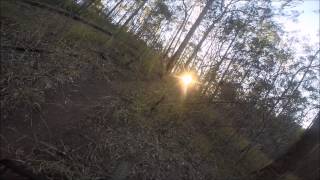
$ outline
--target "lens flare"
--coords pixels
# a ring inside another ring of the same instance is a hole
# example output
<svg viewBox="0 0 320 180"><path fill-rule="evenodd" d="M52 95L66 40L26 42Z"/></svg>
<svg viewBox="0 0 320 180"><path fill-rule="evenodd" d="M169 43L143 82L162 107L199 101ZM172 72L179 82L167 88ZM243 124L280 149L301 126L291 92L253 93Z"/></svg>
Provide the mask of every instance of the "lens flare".
<svg viewBox="0 0 320 180"><path fill-rule="evenodd" d="M186 86L189 86L193 81L193 79L191 75L189 74L185 74L181 76L182 83Z"/></svg>

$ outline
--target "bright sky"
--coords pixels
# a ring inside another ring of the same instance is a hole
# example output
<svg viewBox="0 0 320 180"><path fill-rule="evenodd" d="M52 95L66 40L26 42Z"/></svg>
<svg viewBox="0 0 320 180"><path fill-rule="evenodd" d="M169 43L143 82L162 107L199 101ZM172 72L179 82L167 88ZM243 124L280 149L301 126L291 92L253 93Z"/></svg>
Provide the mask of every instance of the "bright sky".
<svg viewBox="0 0 320 180"><path fill-rule="evenodd" d="M301 2L297 2L293 7L287 7L285 8L287 12L296 11L301 14L296 18L296 21L291 18L280 16L276 17L275 20L282 24L286 32L290 32L287 35L290 37L294 37L300 39L300 40L304 39L302 42L315 47L319 48L320 36L319 38L320 22L320 17L319 13L320 5L320 0L301 0ZM195 21L195 20L200 12L201 7L197 7L193 12L192 17L191 15L191 20ZM316 112L311 112L306 119L307 119L303 126L306 127L308 126L313 118L313 114ZM294 45L297 55L301 55L302 51L302 43ZM273 0L274 7L279 7L284 1L282 0ZM192 2L194 0L187 0ZM168 36L169 39L169 33Z"/></svg>
<svg viewBox="0 0 320 180"><path fill-rule="evenodd" d="M289 23L284 26L289 30L295 30L297 31L297 35L304 36L307 38L312 45L319 46L316 48L320 49L319 45L320 39L319 35L320 27L320 15L319 17L320 1L318 0L305 0L305 1L298 5L294 9L299 11L301 14L298 18L298 22L294 23ZM309 114L310 116L307 121L303 123L303 127L308 127L315 115L316 111L314 111Z"/></svg>
<svg viewBox="0 0 320 180"><path fill-rule="evenodd" d="M302 43L294 44L293 46L296 50L296 56L303 55L303 43L310 45L316 49L319 49L320 35L320 17L319 13L320 9L320 0L302 0L296 3L295 4L285 8L286 12L297 11L300 15L294 19L295 18L289 17L279 16L275 17L276 21L282 24L284 30L289 37L294 37L300 39ZM309 126L317 112L315 110L309 112L301 125L305 128ZM200 12L199 6L194 12L191 18L194 22ZM274 7L279 7L284 1L282 0L273 0Z"/></svg>
<svg viewBox="0 0 320 180"><path fill-rule="evenodd" d="M302 13L298 19L298 26L296 26L295 25L295 29L300 30L302 34L306 35L312 39L310 40L314 40L319 42L319 29L320 19L319 18L320 1L316 0L305 0L305 2L301 3L302 4L297 7L297 10L302 11ZM294 27L292 27L293 28L294 30Z"/></svg>
<svg viewBox="0 0 320 180"><path fill-rule="evenodd" d="M285 31L292 32L296 32L292 35L295 35L301 37L307 37L310 41L310 43L319 43L319 39L320 15L319 17L320 1L318 0L305 0L302 2L300 2L295 5L295 7L289 8L288 7L288 11L295 10L293 11L297 11L301 14L298 17L296 22L288 18L282 17L284 18L279 18L279 22L280 22L284 25ZM274 4L278 4L280 3L275 1Z"/></svg>
<svg viewBox="0 0 320 180"><path fill-rule="evenodd" d="M320 0L305 0L302 2L297 3L294 7L288 9L289 11L294 10L298 11L301 14L297 17L297 21L293 21L292 19L281 17L283 18L276 19L281 23L282 23L285 31L290 32L289 36L293 37L297 37L300 39L307 38L303 42L313 46L314 48L319 49L320 36L320 17L319 13L320 7ZM310 112L303 123L303 127L308 127L315 115L317 110L315 110ZM299 44L294 47L297 48L297 52L302 51L300 44ZM276 5L279 3L275 1L274 4Z"/></svg>

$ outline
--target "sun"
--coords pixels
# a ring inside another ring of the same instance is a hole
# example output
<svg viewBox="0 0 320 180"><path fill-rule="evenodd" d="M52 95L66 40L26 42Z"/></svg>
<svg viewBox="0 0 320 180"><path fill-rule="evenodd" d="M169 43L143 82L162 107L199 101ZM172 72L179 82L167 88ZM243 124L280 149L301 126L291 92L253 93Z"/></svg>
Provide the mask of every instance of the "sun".
<svg viewBox="0 0 320 180"><path fill-rule="evenodd" d="M181 76L182 83L186 86L188 86L193 82L193 78L191 74L185 74Z"/></svg>

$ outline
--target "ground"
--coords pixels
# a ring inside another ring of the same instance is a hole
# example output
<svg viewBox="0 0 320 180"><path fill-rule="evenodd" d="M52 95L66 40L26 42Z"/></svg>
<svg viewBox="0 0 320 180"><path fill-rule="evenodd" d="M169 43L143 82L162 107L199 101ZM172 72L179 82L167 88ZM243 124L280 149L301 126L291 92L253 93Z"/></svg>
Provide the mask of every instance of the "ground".
<svg viewBox="0 0 320 180"><path fill-rule="evenodd" d="M179 84L175 78L170 76L160 77L161 73L153 69L161 69L155 58L154 52L148 49L144 43L133 39L130 35L118 31L118 36L113 37L78 21L54 12L18 1L1 1L1 117L1 158L20 159L36 172L44 174L51 179L185 179L240 178L247 173L268 163L269 159L260 152L253 150L251 158L242 165L235 166L241 148L248 144L247 140L236 136L232 129L222 130L212 129L220 125L217 120L230 115L217 112L214 116L210 114L196 113L205 110L211 111L221 105L192 104L192 100L186 104L186 98L181 96ZM237 141L240 145L230 145L232 140ZM115 33L114 28L110 24L108 30ZM189 106L193 106L191 114Z"/></svg>
<svg viewBox="0 0 320 180"><path fill-rule="evenodd" d="M3 62L3 72L2 87L6 87L2 102L5 106L1 126L1 135L2 141L1 156L6 158L21 159L36 168L35 172L43 172L54 178L61 176L66 178L75 177L91 178L100 176L105 177L111 176L118 178L129 176L135 178L142 176L167 176L156 169L160 154L159 140L155 133L149 132L153 130L142 126L154 126L153 122L149 124L130 120L139 119L131 112L148 111L148 106L157 101L156 97L143 105L138 104L140 99L135 97L140 96L160 79L152 79L153 83L148 82L148 78L140 75L129 67L126 59L131 56L130 51L119 52L108 45L110 38L80 23L54 13L19 2L2 2L1 31L2 60L11 62ZM186 169L191 165L186 164L181 169L181 175L187 176ZM182 157L161 157L168 160L180 159L183 163ZM153 169L153 171L141 173L147 169ZM166 173L177 174L171 170ZM148 115L152 116L152 109ZM143 111L140 106L144 106Z"/></svg>

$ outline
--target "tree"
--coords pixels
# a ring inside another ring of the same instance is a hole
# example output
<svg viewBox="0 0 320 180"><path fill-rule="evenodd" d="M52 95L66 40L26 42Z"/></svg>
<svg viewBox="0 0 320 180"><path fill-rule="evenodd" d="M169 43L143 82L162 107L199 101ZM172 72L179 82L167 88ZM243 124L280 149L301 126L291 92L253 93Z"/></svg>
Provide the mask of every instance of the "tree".
<svg viewBox="0 0 320 180"><path fill-rule="evenodd" d="M205 5L195 22L192 26L184 39L174 54L169 58L166 68L167 72L171 71L174 64L180 56L187 45L187 44L198 27L201 22L205 16L208 10L210 9L213 2L213 0L207 0L206 4Z"/></svg>
<svg viewBox="0 0 320 180"><path fill-rule="evenodd" d="M170 52L172 46L176 39L177 39L177 44L182 34L182 31L185 27L190 17L193 12L195 6L196 5L192 4L189 9L187 6L185 0L182 1L184 9L183 7L184 16L183 19L176 32L174 33L173 34L169 41L168 46L164 52L163 55L164 59L165 58L167 57L169 52ZM176 47L172 48L175 49L175 48Z"/></svg>
<svg viewBox="0 0 320 180"><path fill-rule="evenodd" d="M232 2L233 1L229 2L221 13L221 14L217 16L219 17L209 16L209 21L210 19L211 23L208 28L207 28L202 36L201 40L199 42L194 49L192 53L189 57L185 63L185 69L187 69L187 68L195 56L196 56L202 45L207 38L210 33L214 28L216 25L216 23L220 21L224 16L227 12L228 8L232 3ZM223 6L223 2L222 0L221 4L216 4L222 7Z"/></svg>
<svg viewBox="0 0 320 180"><path fill-rule="evenodd" d="M253 172L253 179L265 180L274 179L287 172L291 172L297 174L305 179L316 180L319 176L319 171L316 169L320 161L319 150L319 140L320 129L319 131L320 125L320 113L318 113L315 118L312 124L305 132L300 139L291 147L290 147L286 153L282 155L270 164L263 168L257 171ZM301 165L306 165L305 158L312 164L308 166L310 168L302 168Z"/></svg>
<svg viewBox="0 0 320 180"><path fill-rule="evenodd" d="M106 17L109 17L115 10L115 9L119 7L124 0L119 0L113 7L113 8L109 10L109 11L106 15Z"/></svg>
<svg viewBox="0 0 320 180"><path fill-rule="evenodd" d="M140 2L138 8L134 10L134 11L128 18L121 27L122 28L128 25L129 23L138 13L144 6L147 2L149 0L142 0L142 2Z"/></svg>

